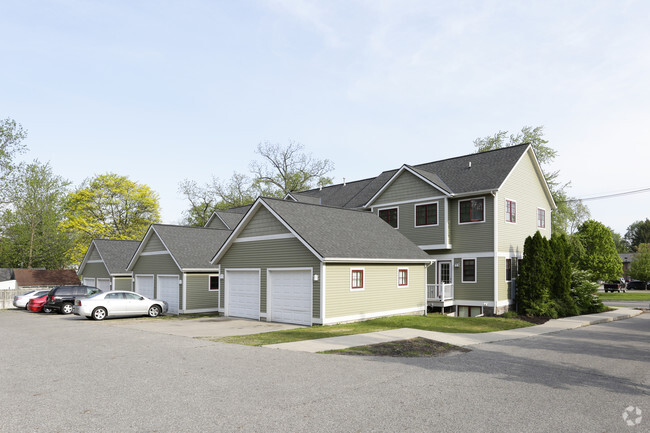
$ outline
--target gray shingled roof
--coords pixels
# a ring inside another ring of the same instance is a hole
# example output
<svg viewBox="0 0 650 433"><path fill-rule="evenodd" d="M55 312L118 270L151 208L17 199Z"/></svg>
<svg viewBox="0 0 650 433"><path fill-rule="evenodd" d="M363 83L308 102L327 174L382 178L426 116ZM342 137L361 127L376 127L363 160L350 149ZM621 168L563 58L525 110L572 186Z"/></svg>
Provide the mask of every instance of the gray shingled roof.
<svg viewBox="0 0 650 433"><path fill-rule="evenodd" d="M231 230L235 228L243 218L245 214L240 213L220 211L216 211L215 214L219 215L218 216Z"/></svg>
<svg viewBox="0 0 650 433"><path fill-rule="evenodd" d="M528 148L529 144L523 144L480 153L476 153L438 161L415 165L409 167L451 195L465 194L475 192L498 189L524 153ZM315 189L291 194L297 199L303 195L322 199L320 204L355 209L361 208L398 172L398 168L382 172L378 177L360 181L328 186L321 190Z"/></svg>
<svg viewBox="0 0 650 433"><path fill-rule="evenodd" d="M214 255L220 248L228 237L233 231L229 230L213 229L207 228L155 224L151 226L159 236L171 254L182 269L198 269L217 268L210 261Z"/></svg>
<svg viewBox="0 0 650 433"><path fill-rule="evenodd" d="M122 240L96 239L93 242L98 252L102 258L110 275L116 274L127 273L126 268L137 249L140 244L140 241L134 240Z"/></svg>
<svg viewBox="0 0 650 433"><path fill-rule="evenodd" d="M371 259L429 261L431 257L424 252L404 236L373 213L297 202L263 198L262 201L266 204L323 258Z"/></svg>

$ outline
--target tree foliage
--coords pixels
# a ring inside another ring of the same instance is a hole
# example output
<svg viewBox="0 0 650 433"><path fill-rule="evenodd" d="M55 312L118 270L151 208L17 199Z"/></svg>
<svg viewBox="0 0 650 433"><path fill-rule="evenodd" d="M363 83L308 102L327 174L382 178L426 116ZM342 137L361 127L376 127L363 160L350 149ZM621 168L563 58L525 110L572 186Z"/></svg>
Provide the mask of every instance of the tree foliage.
<svg viewBox="0 0 650 433"><path fill-rule="evenodd" d="M327 159L317 159L304 152L304 145L291 141L285 146L275 143L266 142L258 144L256 153L261 156L262 161L252 161L250 168L254 177L253 186L265 196L282 198L288 193L307 190L317 186L329 185L333 180L325 175L333 170L333 163Z"/></svg>
<svg viewBox="0 0 650 433"><path fill-rule="evenodd" d="M42 267L50 269L62 268L69 264L70 237L60 229L63 218L63 206L69 182L54 173L50 165L36 161L20 168L10 193L12 205L2 214L1 220L3 237L1 258L3 267L14 267L23 268Z"/></svg>
<svg viewBox="0 0 650 433"><path fill-rule="evenodd" d="M550 294L551 300L554 304L554 308L559 316L569 316L578 314L574 299L571 295L572 267L570 262L571 250L571 245L566 234L560 234L553 236L549 242L551 251L552 269L551 285Z"/></svg>
<svg viewBox="0 0 650 433"><path fill-rule="evenodd" d="M114 239L141 239L144 235L150 224L160 222L159 203L158 195L146 185L136 183L125 176L109 173L96 176L83 182L81 186L68 196L65 207L66 222L62 226L67 230L74 234L75 242L72 257L77 263L81 261L91 240L99 238Z"/></svg>
<svg viewBox="0 0 650 433"><path fill-rule="evenodd" d="M526 238L524 245L524 255L519 268L519 275L517 279L517 287L516 298L518 310L524 314L534 316L546 316L550 314L551 305L550 300L550 289L553 276L551 267L552 257L551 251L548 240L540 235L538 230L534 236Z"/></svg>
<svg viewBox="0 0 650 433"><path fill-rule="evenodd" d="M22 142L27 136L27 131L23 129L21 125L16 123L16 121L9 118L0 120L0 203L5 204L11 202L11 192L9 188L14 182L13 176L15 175L18 165L15 161L15 157L20 154L25 152L26 148Z"/></svg>
<svg viewBox="0 0 650 433"><path fill-rule="evenodd" d="M617 253L623 253L630 252L629 245L625 238L615 231L611 227L607 227L611 234L612 239L614 243Z"/></svg>
<svg viewBox="0 0 650 433"><path fill-rule="evenodd" d="M601 223L593 220L588 220L581 225L574 237L580 248L574 249L574 261L579 269L586 271L592 274L595 279L603 281L616 280L622 275L622 261L616 250L611 234L608 228Z"/></svg>
<svg viewBox="0 0 650 433"><path fill-rule="evenodd" d="M638 280L646 282L650 281L650 243L644 243L638 245L636 254L630 265L629 273L632 278Z"/></svg>
<svg viewBox="0 0 650 433"><path fill-rule="evenodd" d="M636 221L629 226L626 233L624 238L625 240L633 251L636 251L641 244L646 244L650 243L650 219L646 219L645 221Z"/></svg>
<svg viewBox="0 0 650 433"><path fill-rule="evenodd" d="M569 197L566 191L570 183L562 184L558 183L559 171L550 171L549 166L557 155L557 151L548 146L548 141L544 137L543 126L532 127L524 126L519 133L508 135L508 131L500 131L494 135L475 139L474 144L478 152L481 152L528 143L533 147L543 173L557 207L552 214L552 235L561 233L572 234L579 225L589 218L589 209L579 200Z"/></svg>

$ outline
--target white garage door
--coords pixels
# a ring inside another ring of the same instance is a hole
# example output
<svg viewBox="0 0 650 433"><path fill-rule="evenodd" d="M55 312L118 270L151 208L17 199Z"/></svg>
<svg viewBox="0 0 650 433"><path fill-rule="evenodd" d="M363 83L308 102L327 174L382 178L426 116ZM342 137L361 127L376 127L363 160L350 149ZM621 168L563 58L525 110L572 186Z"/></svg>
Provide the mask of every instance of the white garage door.
<svg viewBox="0 0 650 433"><path fill-rule="evenodd" d="M97 277L96 283L96 287L102 290L103 291L107 291L111 290L111 288L110 279L98 278Z"/></svg>
<svg viewBox="0 0 650 433"><path fill-rule="evenodd" d="M270 270L268 284L271 300L270 310L271 314L271 321L307 325L311 325L312 311L312 293L311 270Z"/></svg>
<svg viewBox="0 0 650 433"><path fill-rule="evenodd" d="M154 276L149 276L135 275L135 292L136 292L148 298L153 299L154 295Z"/></svg>
<svg viewBox="0 0 650 433"><path fill-rule="evenodd" d="M83 278L82 284L86 286L95 287L95 278Z"/></svg>
<svg viewBox="0 0 650 433"><path fill-rule="evenodd" d="M225 278L226 282L227 310L227 314L230 316L259 319L260 315L260 275L259 271L246 271L226 270Z"/></svg>
<svg viewBox="0 0 650 433"><path fill-rule="evenodd" d="M168 304L168 312L172 314L179 314L179 276L158 276L158 294L156 298L166 301Z"/></svg>

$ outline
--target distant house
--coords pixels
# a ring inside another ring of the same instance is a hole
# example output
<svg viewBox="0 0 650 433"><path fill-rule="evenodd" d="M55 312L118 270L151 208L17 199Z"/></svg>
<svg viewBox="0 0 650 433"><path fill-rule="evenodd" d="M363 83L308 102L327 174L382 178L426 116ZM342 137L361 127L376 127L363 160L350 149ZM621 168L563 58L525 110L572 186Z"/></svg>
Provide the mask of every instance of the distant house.
<svg viewBox="0 0 650 433"><path fill-rule="evenodd" d="M13 269L13 273L17 289L38 288L49 288L64 285L79 285L80 281L75 271L70 269L64 270L51 270L29 269Z"/></svg>
<svg viewBox="0 0 650 433"><path fill-rule="evenodd" d="M105 291L110 290L132 290L132 282L131 273L126 270L127 265L140 244L139 240L121 240L95 239L91 243L78 270L78 273L84 285L93 286Z"/></svg>
<svg viewBox="0 0 650 433"><path fill-rule="evenodd" d="M629 272L631 264L631 262L635 259L636 253L620 253L619 256L620 256L622 260L622 264L623 274L625 278L629 278Z"/></svg>

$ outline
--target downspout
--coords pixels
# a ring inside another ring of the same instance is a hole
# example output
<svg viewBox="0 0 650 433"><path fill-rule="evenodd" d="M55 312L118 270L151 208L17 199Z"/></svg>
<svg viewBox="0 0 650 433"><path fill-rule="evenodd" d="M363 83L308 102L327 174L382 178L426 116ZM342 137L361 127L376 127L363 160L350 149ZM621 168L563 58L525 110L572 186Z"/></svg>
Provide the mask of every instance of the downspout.
<svg viewBox="0 0 650 433"><path fill-rule="evenodd" d="M425 282L424 286L425 302L424 301L425 308L425 313L424 311L425 318L428 314L428 268L436 263L436 259L431 259L428 264L425 264ZM444 306L443 308L443 313L444 311Z"/></svg>
<svg viewBox="0 0 650 433"><path fill-rule="evenodd" d="M493 197L494 233L494 237L493 241L494 245L493 273L493 285L494 287L493 292L494 298L493 315L497 316L496 315L498 302L498 284L499 280L498 269L499 271L498 239L499 231L498 208L497 191L490 191Z"/></svg>

